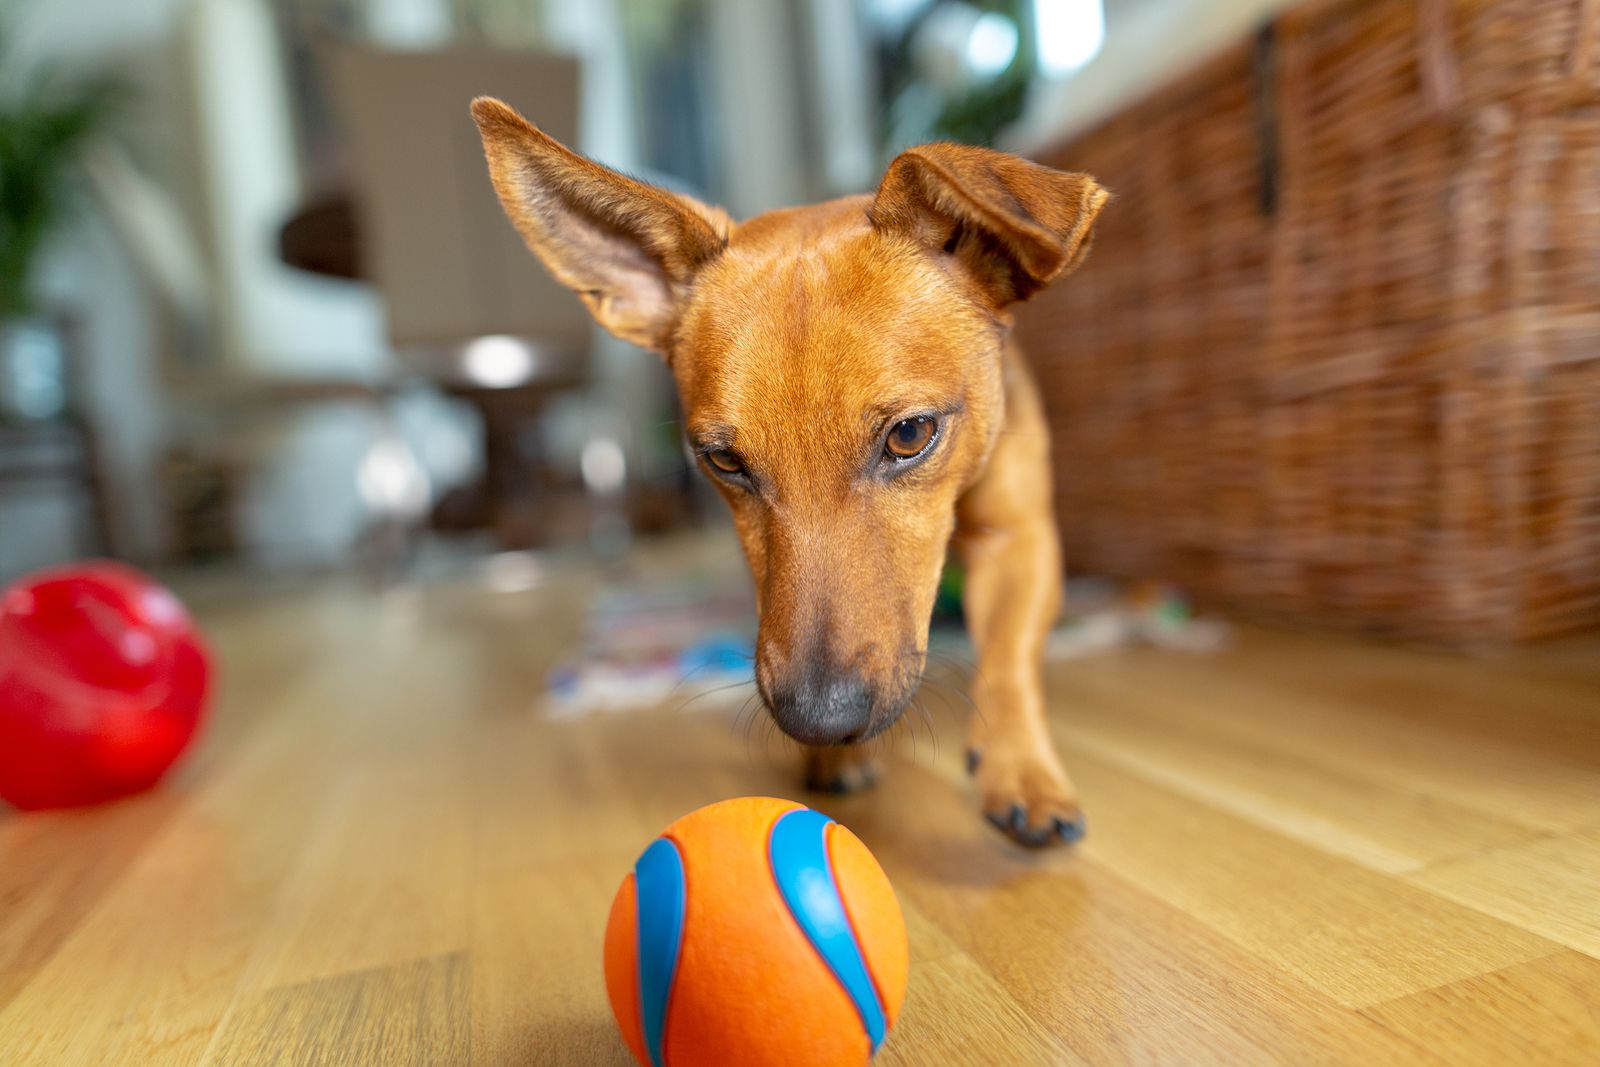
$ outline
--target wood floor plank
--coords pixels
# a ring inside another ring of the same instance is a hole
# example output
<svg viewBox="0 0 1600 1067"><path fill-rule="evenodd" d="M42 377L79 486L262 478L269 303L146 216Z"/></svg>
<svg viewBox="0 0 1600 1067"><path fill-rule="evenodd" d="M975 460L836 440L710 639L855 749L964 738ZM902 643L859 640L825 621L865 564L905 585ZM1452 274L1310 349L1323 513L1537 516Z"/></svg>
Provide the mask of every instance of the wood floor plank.
<svg viewBox="0 0 1600 1067"><path fill-rule="evenodd" d="M617 1032L606 996L601 966L604 928L611 901L624 872L631 869L633 855L596 853L589 862L560 861L541 870L487 874L479 883L475 898L476 922L472 938L471 1057L476 1064L543 1064L552 1067L626 1067L634 1062Z"/></svg>
<svg viewBox="0 0 1600 1067"><path fill-rule="evenodd" d="M527 713L519 718L487 723L471 739L472 776L468 784L477 864L482 876L549 868L570 860L584 861L608 848L637 852L662 828L620 800L626 796L628 769L610 757L603 732L573 728L568 724L542 722Z"/></svg>
<svg viewBox="0 0 1600 1067"><path fill-rule="evenodd" d="M1066 720L1109 688L1138 693L1177 716L1247 745L1335 768L1355 769L1400 791L1420 792L1491 817L1547 830L1571 830L1590 822L1593 798L1600 794L1600 751L1530 743L1525 736L1538 728L1501 728L1489 733L1451 717L1453 696L1410 690L1403 700L1372 680L1341 689L1336 683L1340 673L1365 678L1371 657L1379 658L1381 679L1395 674L1394 656L1435 657L1349 642L1317 668L1285 673L1278 661L1281 638L1269 631L1244 628L1234 651L1212 657L1175 654L1146 649L1053 665L1048 673L1050 694ZM1500 717L1515 724L1525 712L1531 721L1553 720L1558 725L1600 709L1600 693L1587 703L1571 695L1552 715L1517 687L1498 684L1474 660L1456 658L1461 678L1451 682L1450 693L1475 686L1496 694Z"/></svg>
<svg viewBox="0 0 1600 1067"><path fill-rule="evenodd" d="M1600 680L1590 637L1587 670L1554 662L1541 666L1540 649L1506 650L1478 655L1375 641L1350 641L1347 646L1359 659L1359 670L1348 669L1349 661L1326 655L1326 635L1250 628L1244 631L1261 648L1251 676L1262 684L1277 685L1290 694L1308 690L1362 709L1383 709L1385 718L1440 729L1442 733L1472 739L1489 748L1500 746L1542 754L1556 764L1600 770L1600 722L1593 713Z"/></svg>
<svg viewBox="0 0 1600 1067"><path fill-rule="evenodd" d="M1047 1023L1022 1007L980 963L948 942L937 927L912 906L907 908L908 933L919 947L920 958L915 959L901 1016L873 1063L919 1067L928 1063L955 1067L986 1067L999 1063L1021 1067L1074 1067L1086 1063L1063 1041L1053 1035Z"/></svg>
<svg viewBox="0 0 1600 1067"><path fill-rule="evenodd" d="M1064 722L1074 745L1116 765L1131 768L1173 790L1379 871L1398 873L1417 869L1430 863L1536 837L1544 831L1455 801L1368 771L1364 764L1346 761L1337 766L1296 753L1286 753L1247 738L1225 736L1183 715L1190 701L1168 707L1146 693L1130 698L1125 689L1099 688Z"/></svg>
<svg viewBox="0 0 1600 1067"><path fill-rule="evenodd" d="M37 816L24 820L0 821L0 1012L11 1001L140 855L152 837L168 823L179 802L173 793L163 793L134 799L98 812L76 811Z"/></svg>
<svg viewBox="0 0 1600 1067"><path fill-rule="evenodd" d="M342 1067L359 1064L380 1064L398 1067L463 1067L471 1063L468 1029L470 966L462 954L412 961L268 990L256 995L231 1018L206 1061L215 1065L249 1064L253 1067Z"/></svg>
<svg viewBox="0 0 1600 1067"><path fill-rule="evenodd" d="M1407 876L1406 881L1600 959L1600 825L1573 833L1551 835L1525 844L1503 848L1430 867Z"/></svg>
<svg viewBox="0 0 1600 1067"><path fill-rule="evenodd" d="M318 826L308 838L300 863L287 876L284 898L270 926L262 932L262 947L250 979L257 988L284 985L421 958L450 956L467 950L470 926L470 837L464 788L458 763L448 751L439 751L427 766L366 767L350 775L329 798Z"/></svg>
<svg viewBox="0 0 1600 1067"><path fill-rule="evenodd" d="M1088 857L1172 906L1200 920L1278 968L1286 970L1341 1004L1356 1008L1553 953L1558 946L1521 929L1261 828L1172 792L1083 752L1072 752L1070 762L1095 830L1083 849Z"/></svg>
<svg viewBox="0 0 1600 1067"><path fill-rule="evenodd" d="M939 767L895 765L880 793L820 805L857 831L885 864L903 900L992 975L1002 989L1085 1063L1191 1065L1272 1062L1287 1048L1297 1064L1437 1065L1448 1062L1360 1017L1309 985L1100 865L1088 850L1050 855L1019 854L969 819L970 804L947 762ZM1101 796L1095 808L1095 836L1110 800Z"/></svg>
<svg viewBox="0 0 1600 1067"><path fill-rule="evenodd" d="M772 796L804 803L816 799L802 789L798 747L786 739L764 743L758 739L747 745L728 711L720 708L701 711L664 711L602 719L584 727L594 731L611 763L624 771L618 776L613 803L638 821L635 825L651 828L638 842L640 849L671 822L696 808L733 796ZM571 815L582 820L582 807L598 799L586 794Z"/></svg>
<svg viewBox="0 0 1600 1067"><path fill-rule="evenodd" d="M43 1067L149 1067L197 1063L231 1003L282 892L281 873L298 855L325 795L315 774L290 792L280 790L290 771L316 763L303 726L292 714L265 722L246 747L193 794L177 795L178 810L98 903L81 917L0 1015L0 1063Z"/></svg>
<svg viewBox="0 0 1600 1067"><path fill-rule="evenodd" d="M1600 1059L1600 960L1575 952L1565 952L1366 1008L1363 1013L1422 1046L1450 1050L1451 1061L1464 1067L1502 1067L1507 1064L1528 1064L1540 1067L1590 1067Z"/></svg>

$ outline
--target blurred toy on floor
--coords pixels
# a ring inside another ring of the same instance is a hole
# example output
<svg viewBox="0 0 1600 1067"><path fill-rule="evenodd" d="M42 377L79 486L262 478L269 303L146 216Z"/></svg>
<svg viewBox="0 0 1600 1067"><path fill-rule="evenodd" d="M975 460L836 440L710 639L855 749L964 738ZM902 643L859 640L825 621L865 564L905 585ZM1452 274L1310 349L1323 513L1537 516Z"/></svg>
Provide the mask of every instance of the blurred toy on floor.
<svg viewBox="0 0 1600 1067"><path fill-rule="evenodd" d="M720 707L727 703L715 696L745 698L754 682L754 606L746 583L710 573L697 573L655 586L607 589L590 605L579 647L573 658L550 672L547 713L554 718L570 718L597 711L617 711L659 705L672 700L696 707Z"/></svg>
<svg viewBox="0 0 1600 1067"><path fill-rule="evenodd" d="M577 717L590 712L631 710L673 702L696 708L720 708L751 695L753 682L755 616L753 603L745 583L703 571L662 584L607 589L591 603L578 650L549 675L547 714L557 718ZM1100 577L1077 577L1067 580L1065 614L1047 640L1046 659L1067 660L1139 645L1199 654L1221 650L1229 642L1230 628L1220 620L1198 617L1184 593L1172 585L1149 580L1123 583ZM963 573L952 563L941 581L929 651L959 662L971 662L971 647L959 613Z"/></svg>
<svg viewBox="0 0 1600 1067"><path fill-rule="evenodd" d="M1097 576L1070 577L1066 583L1063 615L1046 642L1047 660L1067 660L1140 644L1187 652L1213 652L1227 646L1230 628L1220 620L1198 617L1182 591L1171 584L1150 580L1123 582ZM962 624L960 609L963 573L954 562L946 568L935 604L935 623L929 638L934 651L969 660L972 649Z"/></svg>
<svg viewBox="0 0 1600 1067"><path fill-rule="evenodd" d="M1046 644L1046 659L1055 660L1071 659L1131 645L1149 645L1170 650L1201 653L1218 651L1227 646L1231 631L1221 620L1197 617L1183 592L1170 584L1147 580L1122 584L1106 579L1090 577L1067 581L1067 615L1052 632Z"/></svg>
<svg viewBox="0 0 1600 1067"><path fill-rule="evenodd" d="M205 716L212 667L208 648L182 603L170 592L133 568L111 561L86 561L34 573L0 590L0 798L21 810L68 808L107 802L151 788L191 744Z"/></svg>

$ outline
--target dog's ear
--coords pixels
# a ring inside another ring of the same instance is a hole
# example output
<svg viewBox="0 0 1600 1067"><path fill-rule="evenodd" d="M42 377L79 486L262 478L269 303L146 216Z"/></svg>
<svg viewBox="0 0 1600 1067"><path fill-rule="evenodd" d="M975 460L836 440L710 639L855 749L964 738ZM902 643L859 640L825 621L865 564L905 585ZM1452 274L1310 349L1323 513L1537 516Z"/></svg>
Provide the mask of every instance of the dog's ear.
<svg viewBox="0 0 1600 1067"><path fill-rule="evenodd" d="M725 214L688 198L633 179L577 155L547 135L502 102L486 97L473 100L472 112L483 140L492 181L507 215L536 254L560 282L577 292L603 327L627 341L664 353L669 345L684 293L698 271L725 248L731 222Z"/></svg>
<svg viewBox="0 0 1600 1067"><path fill-rule="evenodd" d="M1079 264L1088 250L1092 225L1110 195L1087 175L1054 170L1005 153L947 143L933 143L909 149L892 161L875 195L869 214L878 231L908 238L931 251L952 255L961 263L996 309L1027 297Z"/></svg>

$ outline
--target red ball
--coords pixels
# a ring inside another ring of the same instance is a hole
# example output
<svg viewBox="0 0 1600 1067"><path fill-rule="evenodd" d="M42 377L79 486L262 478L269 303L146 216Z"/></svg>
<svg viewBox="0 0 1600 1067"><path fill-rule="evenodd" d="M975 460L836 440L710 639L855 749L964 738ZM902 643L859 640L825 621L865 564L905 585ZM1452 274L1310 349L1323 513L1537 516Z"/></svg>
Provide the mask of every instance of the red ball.
<svg viewBox="0 0 1600 1067"><path fill-rule="evenodd" d="M0 797L21 809L59 808L99 803L148 789L165 773L192 740L203 718L210 674L209 654L185 608L173 594L133 568L109 562L91 562L39 572L20 581L0 593Z"/></svg>

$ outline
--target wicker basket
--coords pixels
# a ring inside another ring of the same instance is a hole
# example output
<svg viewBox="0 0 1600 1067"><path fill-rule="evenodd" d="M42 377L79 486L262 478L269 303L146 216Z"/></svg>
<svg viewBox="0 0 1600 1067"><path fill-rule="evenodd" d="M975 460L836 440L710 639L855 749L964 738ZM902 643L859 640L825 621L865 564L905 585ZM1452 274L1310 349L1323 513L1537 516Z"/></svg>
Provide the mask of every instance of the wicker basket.
<svg viewBox="0 0 1600 1067"><path fill-rule="evenodd" d="M1461 643L1504 642L1600 625L1600 0L1347 0L1295 9L1249 43L1044 158L1053 165L1093 172L1116 193L1085 268L1023 310L1018 325L1052 407L1062 536L1070 567L1173 578L1204 597L1286 617Z"/></svg>

